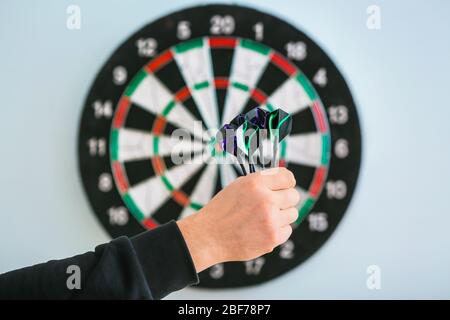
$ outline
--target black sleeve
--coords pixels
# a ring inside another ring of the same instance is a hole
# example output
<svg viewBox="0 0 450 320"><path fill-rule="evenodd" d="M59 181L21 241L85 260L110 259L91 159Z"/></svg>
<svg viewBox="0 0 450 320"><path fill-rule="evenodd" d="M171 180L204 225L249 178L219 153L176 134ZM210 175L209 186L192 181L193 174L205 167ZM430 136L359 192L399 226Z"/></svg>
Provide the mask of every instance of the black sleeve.
<svg viewBox="0 0 450 320"><path fill-rule="evenodd" d="M13 271L0 275L0 299L159 299L174 291L178 290L198 282L198 278L186 244L176 223L172 221L151 231L144 232L132 238L120 237L108 243L97 246L94 252L89 252L69 258L60 260L55 260ZM77 285L74 268L79 270L80 288L76 288Z"/></svg>

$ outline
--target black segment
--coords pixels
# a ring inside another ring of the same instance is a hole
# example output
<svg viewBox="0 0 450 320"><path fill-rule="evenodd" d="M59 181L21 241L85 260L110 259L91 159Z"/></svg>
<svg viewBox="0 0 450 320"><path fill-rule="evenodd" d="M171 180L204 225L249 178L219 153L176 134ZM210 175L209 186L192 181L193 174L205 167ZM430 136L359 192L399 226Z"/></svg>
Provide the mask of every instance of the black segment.
<svg viewBox="0 0 450 320"><path fill-rule="evenodd" d="M313 113L312 112L311 108L308 107L293 115L292 116L292 121L293 125L292 127L291 134L302 134L316 132L317 130Z"/></svg>
<svg viewBox="0 0 450 320"><path fill-rule="evenodd" d="M211 58L213 69L213 74L215 79L219 78L228 79L230 75L231 69L234 53L234 49L220 48L211 48L210 53L211 51ZM226 92L227 92L225 88L216 88L216 95L217 103L219 110L223 110L225 104L226 96Z"/></svg>
<svg viewBox="0 0 450 320"><path fill-rule="evenodd" d="M215 78L219 77L223 77L228 78L230 74L234 53L234 50L225 48L211 48L210 53L211 51L211 58L213 69L213 73Z"/></svg>
<svg viewBox="0 0 450 320"><path fill-rule="evenodd" d="M218 89L220 90L216 90L217 105L218 105L219 110L223 110L225 104L226 96L226 90L224 90ZM221 121L223 121L222 118ZM223 123L220 124L223 125Z"/></svg>
<svg viewBox="0 0 450 320"><path fill-rule="evenodd" d="M183 102L183 104L185 107L197 120L202 121L204 129L205 127L203 118L201 115L194 100L191 96Z"/></svg>
<svg viewBox="0 0 450 320"><path fill-rule="evenodd" d="M124 166L127 174L128 182L131 187L155 175L152 164L150 159L141 159L143 160L128 161L124 163Z"/></svg>
<svg viewBox="0 0 450 320"><path fill-rule="evenodd" d="M289 163L288 167L294 174L296 178L297 182L297 186L301 187L303 190L307 191L309 188L313 180L316 169L317 168L309 166L290 163Z"/></svg>
<svg viewBox="0 0 450 320"><path fill-rule="evenodd" d="M125 123L125 127L129 129L133 129L147 132L151 133L155 122L157 118L156 115L139 106L136 104L132 104L129 109ZM179 129L173 125L169 122L166 122L163 133L166 135L171 135L174 130Z"/></svg>
<svg viewBox="0 0 450 320"><path fill-rule="evenodd" d="M193 175L181 188L182 191L188 196L190 196L191 195L199 180L202 174L203 174L207 167L207 165L205 165Z"/></svg>
<svg viewBox="0 0 450 320"><path fill-rule="evenodd" d="M186 86L185 82L183 78L175 61L173 59L172 61L159 69L154 73L157 77L174 95L181 89Z"/></svg>
<svg viewBox="0 0 450 320"><path fill-rule="evenodd" d="M171 197L170 196L168 200L167 201L163 203L161 207L156 210L157 211L150 216L156 221L161 224L167 222L171 220L177 220L182 211L183 207Z"/></svg>
<svg viewBox="0 0 450 320"><path fill-rule="evenodd" d="M269 96L288 79L287 75L277 67L271 63L269 63L266 68L258 82L256 87L264 92L268 96Z"/></svg>

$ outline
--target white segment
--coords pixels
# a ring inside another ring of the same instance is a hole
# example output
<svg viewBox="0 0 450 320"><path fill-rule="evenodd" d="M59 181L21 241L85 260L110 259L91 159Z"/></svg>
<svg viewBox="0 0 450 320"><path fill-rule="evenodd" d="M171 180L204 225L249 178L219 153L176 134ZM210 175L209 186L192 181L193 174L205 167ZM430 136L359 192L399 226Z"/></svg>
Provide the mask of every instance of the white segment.
<svg viewBox="0 0 450 320"><path fill-rule="evenodd" d="M234 181L237 177L237 175L232 165L222 165L218 168L220 168L220 176L221 180L222 188L224 188L229 184Z"/></svg>
<svg viewBox="0 0 450 320"><path fill-rule="evenodd" d="M144 215L148 217L156 211L170 196L169 190L166 187L159 176L154 176L134 186L129 189L129 193L135 203Z"/></svg>
<svg viewBox="0 0 450 320"><path fill-rule="evenodd" d="M207 141L209 140L209 136L203 128L201 124L201 120L195 118L188 110L185 106L178 103L177 102L171 111L167 116L167 121L168 121L174 124L179 128L183 128L187 130L194 135L194 136ZM199 121L198 125L194 124Z"/></svg>
<svg viewBox="0 0 450 320"><path fill-rule="evenodd" d="M264 55L255 51L240 46L236 46L235 50L231 70L229 78L230 84L234 82L240 83L245 85L252 89L254 88L266 67L269 60L269 55ZM245 92L231 86L228 90L225 102L224 112L222 118L222 123L227 123L236 115L240 113L244 107L250 92Z"/></svg>
<svg viewBox="0 0 450 320"><path fill-rule="evenodd" d="M216 94L215 93L215 88L210 81L210 85L206 88L203 88L199 90L192 90L192 95L199 110L201 115L205 122L205 127L210 128L219 128L219 120Z"/></svg>
<svg viewBox="0 0 450 320"><path fill-rule="evenodd" d="M207 204L214 194L216 183L217 178L218 168L216 164L209 164L205 170L202 174L195 188L190 196L190 200L193 202L204 205ZM197 211L188 206L183 211L180 218L183 218L192 213Z"/></svg>
<svg viewBox="0 0 450 320"><path fill-rule="evenodd" d="M266 66L269 60L269 55L264 55L255 51L239 46L237 46L234 53L233 62L229 81L236 82L244 84L252 88L255 86Z"/></svg>
<svg viewBox="0 0 450 320"><path fill-rule="evenodd" d="M237 115L242 112L243 107L244 108L247 101L249 97L249 92L238 89L234 87L230 86L227 91L222 119L222 125L229 122Z"/></svg>
<svg viewBox="0 0 450 320"><path fill-rule="evenodd" d="M121 128L118 132L119 135L118 140L118 160L122 162L125 161L146 159L153 156L153 135L137 130Z"/></svg>
<svg viewBox="0 0 450 320"><path fill-rule="evenodd" d="M160 114L172 99L172 95L168 89L152 74L148 74L140 83L130 98L132 102L137 104L148 111L154 114Z"/></svg>
<svg viewBox="0 0 450 320"><path fill-rule="evenodd" d="M282 84L268 99L268 103L272 104L273 106L282 108L285 111L293 115L311 105L311 101L308 96L302 87L295 78L291 77Z"/></svg>
<svg viewBox="0 0 450 320"><path fill-rule="evenodd" d="M319 133L309 133L307 134L303 134L291 135L287 137L286 156L287 162L292 163L305 165L317 167L321 165L322 149L322 135Z"/></svg>
<svg viewBox="0 0 450 320"><path fill-rule="evenodd" d="M172 159L175 160L179 157L175 158L174 156L182 155L186 156L187 155L191 156L195 153L199 153L207 147L207 145L197 140L192 139L186 140L180 140L174 137L170 136L160 136L159 140L160 139L158 147L158 154L161 156L172 155Z"/></svg>
<svg viewBox="0 0 450 320"><path fill-rule="evenodd" d="M218 128L219 124L217 101L213 82L212 67L209 46L204 45L200 48L196 48L180 53L176 53L174 56L183 77L186 83L191 89L191 93L203 118L206 123L205 126L208 128ZM194 85L206 81L209 83L209 87L198 90L194 90Z"/></svg>
<svg viewBox="0 0 450 320"><path fill-rule="evenodd" d="M153 135L142 131L122 128L119 131L118 160L122 162L135 160L148 159L154 155L153 150ZM163 156L171 155L172 152L179 154L190 154L202 151L207 145L194 139L190 140L178 140L177 138L165 135L163 135L159 137L159 149L158 155Z"/></svg>
<svg viewBox="0 0 450 320"><path fill-rule="evenodd" d="M190 163L179 165L170 169L165 172L165 175L175 189L178 189L192 177L197 171L201 169L205 164L203 160L203 155L201 154L192 159Z"/></svg>
<svg viewBox="0 0 450 320"><path fill-rule="evenodd" d="M132 102L140 106L144 109L156 115L161 114L165 107L173 100L173 96L169 90L152 74L148 74L141 82L133 94L130 98ZM176 102L176 104L168 115L167 120L179 128L185 128L194 135L201 139L203 136L207 137L206 133L202 130L194 130L194 125L195 121L199 121L182 105ZM150 129L151 124L149 124Z"/></svg>
<svg viewBox="0 0 450 320"><path fill-rule="evenodd" d="M180 215L177 219L179 220L184 218L198 211L189 206L186 206L182 211Z"/></svg>

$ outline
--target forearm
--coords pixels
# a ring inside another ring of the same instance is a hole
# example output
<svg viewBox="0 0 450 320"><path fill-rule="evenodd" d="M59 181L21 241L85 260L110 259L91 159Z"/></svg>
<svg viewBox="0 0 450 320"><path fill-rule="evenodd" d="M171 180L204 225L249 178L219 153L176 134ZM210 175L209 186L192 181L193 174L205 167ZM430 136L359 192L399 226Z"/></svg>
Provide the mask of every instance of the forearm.
<svg viewBox="0 0 450 320"><path fill-rule="evenodd" d="M154 230L143 233L130 239L123 237L117 238L109 243L98 246L94 251L61 260L55 260L0 275L0 298L17 299L160 299L171 292L197 282L198 279L184 241L174 221ZM69 266L79 267L80 275L79 288L68 285L68 280L72 273L67 273Z"/></svg>

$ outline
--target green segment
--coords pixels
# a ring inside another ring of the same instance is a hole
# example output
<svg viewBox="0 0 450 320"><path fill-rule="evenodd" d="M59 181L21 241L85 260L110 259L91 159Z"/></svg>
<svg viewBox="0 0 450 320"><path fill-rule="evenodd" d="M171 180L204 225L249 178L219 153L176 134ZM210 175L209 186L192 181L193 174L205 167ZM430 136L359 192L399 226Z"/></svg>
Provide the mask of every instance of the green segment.
<svg viewBox="0 0 450 320"><path fill-rule="evenodd" d="M131 212L134 217L139 221L143 220L145 217L141 210L139 209L129 194L128 193L124 195L123 194L123 199L127 207Z"/></svg>
<svg viewBox="0 0 450 320"><path fill-rule="evenodd" d="M191 202L190 205L190 207L196 210L200 210L203 206L202 205L197 203Z"/></svg>
<svg viewBox="0 0 450 320"><path fill-rule="evenodd" d="M185 42L181 43L175 46L175 52L178 53L182 53L190 50L195 48L199 48L203 46L203 40L202 38L198 38Z"/></svg>
<svg viewBox="0 0 450 320"><path fill-rule="evenodd" d="M162 114L164 117L168 117L167 116L171 111L176 104L175 105L175 100L174 102L173 100L169 102L167 106L163 109Z"/></svg>
<svg viewBox="0 0 450 320"><path fill-rule="evenodd" d="M147 75L147 74L144 69L142 69L138 71L138 72L127 87L124 94L125 96L130 97L134 92L141 82Z"/></svg>
<svg viewBox="0 0 450 320"><path fill-rule="evenodd" d="M266 104L268 110L271 111L273 111L275 109L273 105L269 103L267 103L267 106Z"/></svg>
<svg viewBox="0 0 450 320"><path fill-rule="evenodd" d="M112 130L110 138L110 149L111 159L114 161L118 159L118 144L119 134L119 130L115 129L113 130Z"/></svg>
<svg viewBox="0 0 450 320"><path fill-rule="evenodd" d="M207 81L203 81L205 82L198 83L194 85L194 89L197 90L198 90L209 87L209 82Z"/></svg>
<svg viewBox="0 0 450 320"><path fill-rule="evenodd" d="M322 153L321 164L324 165L328 165L329 159L330 150L329 149L330 142L329 139L329 135L325 134L323 135L322 136Z"/></svg>
<svg viewBox="0 0 450 320"><path fill-rule="evenodd" d="M235 82L233 82L232 85L234 87L241 90L245 91L249 91L249 87L246 85L241 83Z"/></svg>
<svg viewBox="0 0 450 320"><path fill-rule="evenodd" d="M251 40L246 39L242 39L240 42L240 46L257 52L264 55L268 55L271 49L257 42L255 42Z"/></svg>
<svg viewBox="0 0 450 320"><path fill-rule="evenodd" d="M167 178L166 176L161 176L161 178L163 182L167 188L168 190L173 191L174 189L173 185L170 182Z"/></svg>
<svg viewBox="0 0 450 320"><path fill-rule="evenodd" d="M154 136L153 139L153 151L154 155L158 155L159 151L159 138L158 136Z"/></svg>
<svg viewBox="0 0 450 320"><path fill-rule="evenodd" d="M295 223L298 224L300 224L305 217L310 211L312 207L314 204L314 199L310 198L308 198L300 209L299 212L298 218Z"/></svg>
<svg viewBox="0 0 450 320"><path fill-rule="evenodd" d="M309 81L304 74L300 73L296 76L296 79L300 84L306 92L308 96L311 100L315 100L317 97L316 93L314 89L309 82Z"/></svg>

